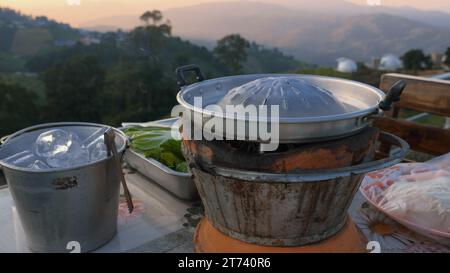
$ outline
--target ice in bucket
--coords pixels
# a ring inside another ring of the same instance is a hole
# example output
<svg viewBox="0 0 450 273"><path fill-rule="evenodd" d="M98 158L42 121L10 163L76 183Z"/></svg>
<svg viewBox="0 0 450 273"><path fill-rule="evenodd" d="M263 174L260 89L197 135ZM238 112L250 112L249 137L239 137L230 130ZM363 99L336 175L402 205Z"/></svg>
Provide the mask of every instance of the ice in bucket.
<svg viewBox="0 0 450 273"><path fill-rule="evenodd" d="M83 141L83 144L87 149L89 153L89 159L92 163L92 161L100 160L107 157L107 149L104 140L104 134L106 130L106 128L100 128L90 136Z"/></svg>
<svg viewBox="0 0 450 273"><path fill-rule="evenodd" d="M28 168L33 169L49 169L50 167L42 161L40 160L35 160L32 164L28 166Z"/></svg>
<svg viewBox="0 0 450 273"><path fill-rule="evenodd" d="M79 165L89 162L89 155L86 148L82 144L79 138L76 134L60 129L54 129L45 132L39 135L36 141L36 154L41 157L46 158L46 161L49 166L55 168L62 168Z"/></svg>
<svg viewBox="0 0 450 273"><path fill-rule="evenodd" d="M27 150L13 155L4 159L4 161L10 164L20 167L27 167L34 163L34 162L37 158L34 154L34 153L29 150Z"/></svg>
<svg viewBox="0 0 450 273"><path fill-rule="evenodd" d="M73 143L77 139L73 139L74 135L63 130L59 129L55 129L53 130L47 131L39 135L36 141L36 155L46 158L59 155L64 154L68 152Z"/></svg>
<svg viewBox="0 0 450 273"><path fill-rule="evenodd" d="M38 169L63 168L78 166L87 163L103 159L107 157L107 149L104 140L104 133L108 127L101 127L82 141L76 133L61 129L51 129L40 134L36 139L34 145L30 145L30 150L26 150L11 156L4 160L8 163L19 167L40 170Z"/></svg>

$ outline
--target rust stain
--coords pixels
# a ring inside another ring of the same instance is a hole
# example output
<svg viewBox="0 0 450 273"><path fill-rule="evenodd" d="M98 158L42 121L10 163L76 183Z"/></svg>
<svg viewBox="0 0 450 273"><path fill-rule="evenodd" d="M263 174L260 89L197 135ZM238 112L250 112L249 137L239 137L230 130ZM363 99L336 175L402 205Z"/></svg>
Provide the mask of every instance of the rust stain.
<svg viewBox="0 0 450 273"><path fill-rule="evenodd" d="M200 153L211 162L213 160L214 154L212 150L208 147L206 146L202 146L201 149Z"/></svg>
<svg viewBox="0 0 450 273"><path fill-rule="evenodd" d="M290 155L286 157L274 160L273 165L270 167L276 172L287 172L292 171L298 169L309 170L325 168L336 168L350 164L352 160L352 154L346 152L346 147L342 146L335 150L323 149L318 149L312 152L306 152L294 154Z"/></svg>
<svg viewBox="0 0 450 273"><path fill-rule="evenodd" d="M70 177L55 178L51 184L54 185L56 190L65 190L76 187L78 186L78 182L76 177L74 176Z"/></svg>

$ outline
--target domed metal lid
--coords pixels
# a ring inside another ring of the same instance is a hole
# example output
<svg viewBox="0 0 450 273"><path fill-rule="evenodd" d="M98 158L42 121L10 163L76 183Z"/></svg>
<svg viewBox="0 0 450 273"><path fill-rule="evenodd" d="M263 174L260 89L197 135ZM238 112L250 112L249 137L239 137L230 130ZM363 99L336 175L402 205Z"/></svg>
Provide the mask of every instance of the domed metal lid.
<svg viewBox="0 0 450 273"><path fill-rule="evenodd" d="M224 109L228 105L242 105L245 107L249 105L265 105L269 106L278 105L280 118L294 118L309 117L326 116L344 114L348 112L348 110L343 103L338 100L331 92L317 85L297 77L283 76L279 77L264 77L247 83L232 89L218 102L218 105Z"/></svg>

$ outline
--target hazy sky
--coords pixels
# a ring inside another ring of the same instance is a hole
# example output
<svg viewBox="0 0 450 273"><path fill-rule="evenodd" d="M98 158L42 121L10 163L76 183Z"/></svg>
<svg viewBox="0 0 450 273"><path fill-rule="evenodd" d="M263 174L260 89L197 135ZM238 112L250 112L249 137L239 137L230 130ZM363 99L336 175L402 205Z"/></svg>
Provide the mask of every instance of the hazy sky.
<svg viewBox="0 0 450 273"><path fill-rule="evenodd" d="M45 15L60 21L67 22L77 27L81 23L99 18L117 15L134 14L140 14L142 11L152 9L165 9L169 8L196 4L206 2L210 2L227 1L225 0L0 0L0 6L6 6L18 9L27 14L38 15ZM439 10L450 12L450 0L356 0L348 0L348 1L363 4L369 1L380 1L383 6L412 6L420 9ZM296 0L264 0L264 2L271 2L279 4L284 1L294 2ZM337 0L341 2L346 0ZM317 5L318 2L314 1Z"/></svg>

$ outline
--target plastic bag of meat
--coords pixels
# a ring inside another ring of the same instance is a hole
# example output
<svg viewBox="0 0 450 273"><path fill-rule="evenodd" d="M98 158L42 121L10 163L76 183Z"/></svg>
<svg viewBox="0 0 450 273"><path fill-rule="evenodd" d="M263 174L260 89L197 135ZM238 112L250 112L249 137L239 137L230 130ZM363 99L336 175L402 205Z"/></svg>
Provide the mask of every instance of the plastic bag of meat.
<svg viewBox="0 0 450 273"><path fill-rule="evenodd" d="M429 237L445 237L450 238L450 153L423 163L406 163L398 164L392 167L373 172L366 175L360 189L362 193L368 200L373 205L402 224L420 233Z"/></svg>

